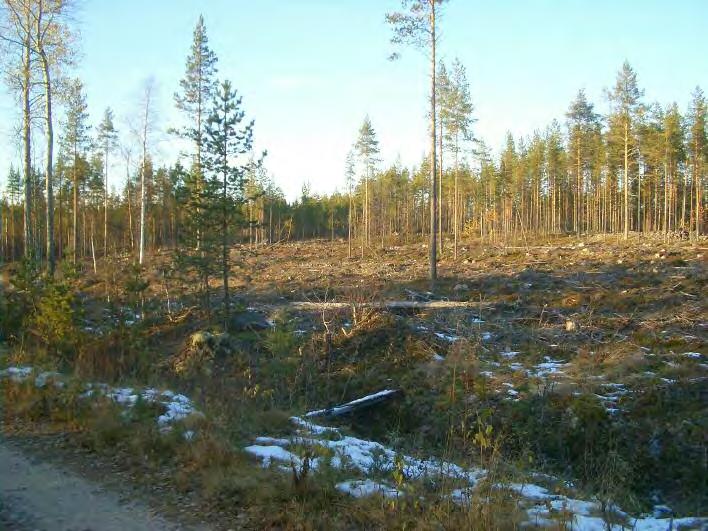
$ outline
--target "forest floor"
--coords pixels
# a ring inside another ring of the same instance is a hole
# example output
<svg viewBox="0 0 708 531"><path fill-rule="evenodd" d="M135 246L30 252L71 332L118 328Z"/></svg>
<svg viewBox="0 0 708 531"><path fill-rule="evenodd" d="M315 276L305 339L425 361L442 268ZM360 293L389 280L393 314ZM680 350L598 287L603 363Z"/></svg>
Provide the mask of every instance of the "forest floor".
<svg viewBox="0 0 708 531"><path fill-rule="evenodd" d="M104 300L110 284L120 284L115 273L85 277L77 282L84 309L84 328L90 336L110 337L119 311L121 342L137 342L155 369L142 376L103 375L112 385L151 386L174 389L190 396L208 419L179 431L202 433L192 442L156 442L155 435L140 428L140 444L128 442L137 427L109 421L72 421L75 433L62 434L60 447L98 455L148 490L156 487L186 514L207 515L216 528L274 526L387 527L415 523L415 527L455 527L474 518L477 527L531 525L592 529L610 525L663 530L672 517L708 516L706 445L708 426L708 335L706 242L667 241L657 238L592 237L544 240L513 245L461 245L456 261L448 244L443 251L436 286L427 282L427 247L422 243L373 248L347 259L347 242L312 241L233 249L235 294L241 309L228 335L211 322L199 295L187 284L168 275L171 253L156 254L144 275L150 282L140 308L124 297L120 309ZM394 399L340 418L317 419L319 425L292 425L290 418L385 390L398 390ZM476 475L471 488L457 476L443 481L411 473L411 466L445 459ZM469 308L406 310L367 309L364 303L448 301L469 301ZM6 422L25 423L30 399L20 391ZM450 500L462 498L495 505L494 511L451 509ZM343 302L351 307L302 310L292 302ZM420 501L388 503L355 498L366 491L382 497ZM4 364L32 364L31 357L14 354ZM218 284L214 282L211 305L219 306ZM676 520L692 529L706 523ZM357 459L379 463L375 466L357 466Z"/></svg>

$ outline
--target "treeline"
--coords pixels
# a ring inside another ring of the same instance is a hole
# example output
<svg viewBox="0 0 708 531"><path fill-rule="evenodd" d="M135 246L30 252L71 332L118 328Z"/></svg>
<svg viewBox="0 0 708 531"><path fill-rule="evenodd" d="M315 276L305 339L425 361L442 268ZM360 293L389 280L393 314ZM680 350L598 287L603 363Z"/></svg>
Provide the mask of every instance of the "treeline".
<svg viewBox="0 0 708 531"><path fill-rule="evenodd" d="M174 102L184 121L168 133L192 146L187 154L170 166L155 164L152 151L156 130L154 85L147 80L124 131L119 131L110 108L94 124L88 114L84 85L70 74L74 63L71 2L48 3L37 0L2 0L2 34L5 77L22 110L23 166L11 169L0 200L0 258L13 261L23 256L45 261L51 271L56 259L95 257L131 252L141 264L147 251L164 248L180 248L207 283L216 256L226 265L225 248L237 241L252 244L310 238L348 238L352 255L371 247L431 237L442 245L448 235L455 255L460 239L480 237L493 242L534 235L651 232L702 234L705 220L705 176L708 158L705 95L696 87L687 109L645 101L634 70L625 62L608 94L609 114L599 115L582 90L569 105L567 114L529 137L515 138L509 135L498 157L474 134L474 108L466 72L460 61L435 63L431 104L431 154L414 167L381 167L379 143L371 120L366 116L340 175L331 176L345 185L341 191L329 196L314 195L305 185L299 198L288 203L252 149L253 122L246 122L240 98L227 81L217 80L217 55L209 48L203 19L199 19ZM389 21L430 20L414 10L412 15L390 15ZM432 14L436 2L420 3ZM34 162L36 152L44 154L41 165ZM56 125L56 105L63 111ZM436 43L429 34L427 47Z"/></svg>
<svg viewBox="0 0 708 531"><path fill-rule="evenodd" d="M625 62L617 75L616 84L608 93L611 112L604 116L597 114L582 89L570 104L563 121L555 120L543 131L536 131L530 137L516 138L509 134L499 157L493 157L489 148L471 134L472 112L464 69L456 62L449 78L442 63L438 69L438 182L440 243L445 233L454 241L454 235L499 240L526 235L655 232L699 235L704 233L706 172L708 157L706 98L699 87L694 90L687 110L682 114L677 104L644 103L634 70ZM407 241L430 233L431 170L429 157L410 170L397 164L382 170L376 169L379 146L370 118L365 118L345 168L348 190L328 197L312 197L306 188L291 208L296 237L347 237L350 225L349 206L351 199L351 231L356 242Z"/></svg>
<svg viewBox="0 0 708 531"><path fill-rule="evenodd" d="M494 158L484 143L466 135L454 144L443 119L442 157L439 161L440 233L463 238L478 237L498 241L525 235L643 232L702 232L705 218L706 124L706 101L701 89L697 89L685 114L676 105L642 104L639 100L606 116L597 115L582 90L571 103L563 124L555 120L546 130L525 138L508 137L500 155ZM305 185L299 198L289 203L263 167L244 173L242 216L245 221L234 234L234 240L256 244L294 239L352 237L357 254L362 247L412 241L430 233L430 161L426 159L413 169L397 164L380 170L377 156L379 149L375 131L367 116L352 149L344 173L345 190L328 196L316 195ZM189 230L192 195L190 181L194 171L179 164L155 168L149 155L136 169L129 152L122 153L125 170L121 192L105 196L105 150L80 150L74 163L72 150L62 149L54 170L57 218L55 229L59 256L73 247L72 227L78 227L77 248L78 256L133 251L139 247L140 181L144 169L146 217L145 245L148 249L175 248L184 242ZM15 259L22 255L23 180L19 171L11 170L3 197L1 253L5 259ZM45 202L42 171L35 169L30 182L33 241L43 243ZM618 74L617 87L631 87L637 76L626 63ZM630 101L618 88L614 101ZM98 132L109 130L106 116ZM78 191L79 204L73 205L74 190ZM625 162L629 181L625 187Z"/></svg>
<svg viewBox="0 0 708 531"><path fill-rule="evenodd" d="M608 94L611 110L607 116L598 115L582 90L570 104L563 123L555 119L544 131L536 131L530 137L514 138L509 134L500 155L495 158L484 143L468 135L453 142L444 116L455 113L442 98L439 144L439 226L442 233L500 239L527 234L577 234L647 232L676 232L702 234L705 222L705 179L708 157L706 130L706 99L700 88L696 88L685 114L674 104L644 104L635 73L626 62L617 75L616 85ZM373 210L375 219L368 228L382 238L393 235L414 236L429 232L430 162L424 159L418 167L409 170L397 165L372 174L368 168L370 155L361 145L375 146L373 130L367 117L356 142L361 177L353 189L355 232L367 232L366 211ZM334 212L343 199L336 195L325 200ZM343 213L336 226L347 225ZM441 64L439 78L446 79ZM322 227L317 234L327 233Z"/></svg>

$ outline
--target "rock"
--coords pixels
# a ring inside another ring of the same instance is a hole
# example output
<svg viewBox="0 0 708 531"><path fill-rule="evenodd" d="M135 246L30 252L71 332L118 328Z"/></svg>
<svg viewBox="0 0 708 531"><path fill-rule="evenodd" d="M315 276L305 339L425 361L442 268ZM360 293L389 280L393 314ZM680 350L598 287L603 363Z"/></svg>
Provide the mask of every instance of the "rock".
<svg viewBox="0 0 708 531"><path fill-rule="evenodd" d="M270 322L260 313L253 311L245 311L234 315L231 319L229 329L231 332L258 331L270 329L272 326Z"/></svg>

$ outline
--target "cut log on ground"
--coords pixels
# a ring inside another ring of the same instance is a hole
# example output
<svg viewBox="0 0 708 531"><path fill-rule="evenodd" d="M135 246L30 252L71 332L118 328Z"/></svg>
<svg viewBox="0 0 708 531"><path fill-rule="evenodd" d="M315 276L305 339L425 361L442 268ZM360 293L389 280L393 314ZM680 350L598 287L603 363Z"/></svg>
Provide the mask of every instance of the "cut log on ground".
<svg viewBox="0 0 708 531"><path fill-rule="evenodd" d="M418 310L453 309L487 308L492 305L489 303L484 303L469 301L386 301L350 303L346 302L324 302L295 301L283 304L295 310L315 311L345 309L354 307L359 308L366 308L390 310L399 310L403 309Z"/></svg>
<svg viewBox="0 0 708 531"><path fill-rule="evenodd" d="M312 411L305 414L305 418L322 417L336 417L351 413L357 410L370 407L398 396L402 392L399 390L383 390L371 395L354 400L347 403L329 408Z"/></svg>

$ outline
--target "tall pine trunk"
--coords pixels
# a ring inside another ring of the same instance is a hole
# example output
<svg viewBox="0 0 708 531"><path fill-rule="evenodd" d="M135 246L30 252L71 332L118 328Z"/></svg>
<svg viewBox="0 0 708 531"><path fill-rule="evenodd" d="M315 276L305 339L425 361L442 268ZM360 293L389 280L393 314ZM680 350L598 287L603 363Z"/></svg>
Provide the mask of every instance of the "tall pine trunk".
<svg viewBox="0 0 708 531"><path fill-rule="evenodd" d="M431 167L431 189L430 220L430 239L429 258L430 280L434 283L437 279L437 203L438 199L437 194L436 141L436 23L435 0L429 0L431 8L430 13L431 53Z"/></svg>
<svg viewBox="0 0 708 531"><path fill-rule="evenodd" d="M78 244L79 246L78 237L78 174L77 170L78 160L78 155L76 142L74 142L74 161L72 170L73 186L73 223L72 227L73 261L76 264L78 260Z"/></svg>
<svg viewBox="0 0 708 531"><path fill-rule="evenodd" d="M627 240L629 235L630 224L629 215L629 190L628 151L629 129L629 119L625 116L624 133L624 188L624 239Z"/></svg>

